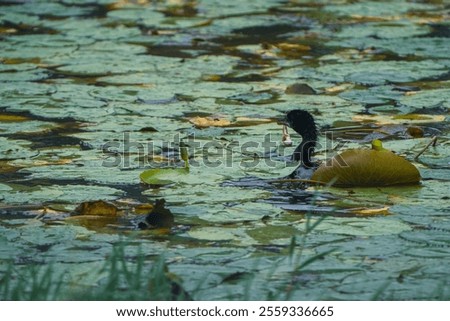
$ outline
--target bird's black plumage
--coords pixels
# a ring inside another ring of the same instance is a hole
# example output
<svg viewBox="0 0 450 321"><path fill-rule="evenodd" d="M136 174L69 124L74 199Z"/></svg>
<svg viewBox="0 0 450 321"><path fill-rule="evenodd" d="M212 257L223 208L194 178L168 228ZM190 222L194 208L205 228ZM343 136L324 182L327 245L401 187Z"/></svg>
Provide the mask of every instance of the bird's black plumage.
<svg viewBox="0 0 450 321"><path fill-rule="evenodd" d="M310 113L304 110L297 109L287 112L285 120L286 124L299 134L302 138L301 142L294 151L292 158L295 161L301 161L300 165L287 177L291 178L297 178L308 179L319 165L311 159L316 146L318 133L314 118Z"/></svg>
<svg viewBox="0 0 450 321"><path fill-rule="evenodd" d="M307 168L315 167L315 163L311 161L312 155L316 146L317 138L317 130L314 118L309 112L303 110L297 109L299 110L293 110L287 113L286 118L286 123L295 131L302 136L302 142L298 145L293 154L293 160L297 161L301 161L302 165Z"/></svg>

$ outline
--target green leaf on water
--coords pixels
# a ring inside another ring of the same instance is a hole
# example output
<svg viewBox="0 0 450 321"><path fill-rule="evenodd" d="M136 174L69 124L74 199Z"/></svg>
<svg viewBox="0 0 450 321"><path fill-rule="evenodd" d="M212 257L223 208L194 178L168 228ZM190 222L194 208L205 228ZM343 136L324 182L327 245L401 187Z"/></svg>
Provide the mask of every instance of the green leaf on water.
<svg viewBox="0 0 450 321"><path fill-rule="evenodd" d="M140 174L141 181L147 184L152 185L162 186L188 180L189 168L157 168L155 169L150 169L145 171Z"/></svg>

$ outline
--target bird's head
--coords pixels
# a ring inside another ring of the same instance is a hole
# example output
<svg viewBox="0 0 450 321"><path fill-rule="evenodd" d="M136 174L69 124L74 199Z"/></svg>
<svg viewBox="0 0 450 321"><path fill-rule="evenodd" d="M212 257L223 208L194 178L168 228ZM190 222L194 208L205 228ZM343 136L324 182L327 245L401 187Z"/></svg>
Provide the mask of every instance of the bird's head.
<svg viewBox="0 0 450 321"><path fill-rule="evenodd" d="M297 110L292 110L287 113L284 122L288 126L294 130L304 138L317 138L317 131L315 121L313 116L307 111L299 109L295 109Z"/></svg>

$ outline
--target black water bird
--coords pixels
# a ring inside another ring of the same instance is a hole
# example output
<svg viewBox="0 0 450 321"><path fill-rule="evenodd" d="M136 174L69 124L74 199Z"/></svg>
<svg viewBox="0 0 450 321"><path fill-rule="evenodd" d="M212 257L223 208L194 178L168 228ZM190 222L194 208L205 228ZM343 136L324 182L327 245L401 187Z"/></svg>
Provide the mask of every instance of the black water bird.
<svg viewBox="0 0 450 321"><path fill-rule="evenodd" d="M381 186L415 184L420 183L420 174L417 168L404 158L384 148L380 140L376 140L372 141L372 149L366 149L362 148L345 150L331 158L321 163L312 160L312 156L317 143L318 132L316 126L313 116L308 112L303 110L292 110L286 114L285 125L290 127L302 136L302 140L292 155L292 160L300 162L299 166L289 175L285 178L292 179L310 180L322 184L328 184L336 186Z"/></svg>
<svg viewBox="0 0 450 321"><path fill-rule="evenodd" d="M302 141L296 148L292 156L292 161L299 161L300 164L287 178L309 179L313 173L318 168L319 163L312 160L312 156L316 146L318 133L314 118L310 113L304 110L297 109L288 112L285 117L284 124L290 127L302 137Z"/></svg>

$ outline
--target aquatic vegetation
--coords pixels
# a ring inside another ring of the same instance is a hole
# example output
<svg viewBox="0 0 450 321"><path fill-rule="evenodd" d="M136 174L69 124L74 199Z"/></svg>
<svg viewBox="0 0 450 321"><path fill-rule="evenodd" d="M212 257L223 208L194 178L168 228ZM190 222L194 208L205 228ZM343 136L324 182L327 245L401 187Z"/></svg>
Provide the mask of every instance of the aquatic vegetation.
<svg viewBox="0 0 450 321"><path fill-rule="evenodd" d="M259 0L235 3L211 1L19 1L0 3L0 297L12 299L63 299L67 289L87 290L86 299L154 299L149 290L149 275L159 275L164 299L178 299L176 292L200 300L283 298L298 300L317 299L448 299L449 227L448 221L449 143L448 28L444 2L423 3L403 1L393 3L368 1L330 2ZM288 111L300 108L313 113L319 133L313 159L324 162L345 150L366 148L375 139L383 140L383 147L412 162L421 175L421 184L409 186L357 187L308 186L276 179L288 176L299 164L290 158L301 138L293 132L283 140L277 118ZM170 214L160 223L145 220L160 199ZM125 252L114 247L124 239L128 241ZM137 228L143 222L156 228ZM242 184L227 184L240 179Z"/></svg>

